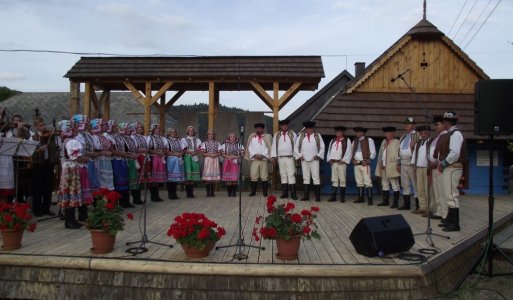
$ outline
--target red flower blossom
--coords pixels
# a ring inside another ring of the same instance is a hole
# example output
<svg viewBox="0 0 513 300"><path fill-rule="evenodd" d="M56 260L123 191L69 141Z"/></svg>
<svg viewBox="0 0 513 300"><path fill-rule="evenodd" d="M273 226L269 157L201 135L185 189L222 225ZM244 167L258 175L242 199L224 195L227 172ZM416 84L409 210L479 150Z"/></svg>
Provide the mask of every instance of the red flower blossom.
<svg viewBox="0 0 513 300"><path fill-rule="evenodd" d="M312 229L308 226L304 226L302 230L304 232L302 233L306 235L310 234L311 230Z"/></svg>
<svg viewBox="0 0 513 300"><path fill-rule="evenodd" d="M105 196L106 199L110 202L114 203L118 201L121 197L121 194L115 191L109 191Z"/></svg>
<svg viewBox="0 0 513 300"><path fill-rule="evenodd" d="M36 223L31 223L27 229L29 232L34 232L37 226Z"/></svg>
<svg viewBox="0 0 513 300"><path fill-rule="evenodd" d="M113 209L117 206L114 205L116 204L112 202L108 202L105 204L105 208L109 209Z"/></svg>
<svg viewBox="0 0 513 300"><path fill-rule="evenodd" d="M174 222L170 226L167 235L172 237L178 241L181 244L200 249L204 249L209 244L217 241L227 233L224 228L219 226L213 221L207 218L204 214L198 213L187 213L187 212L174 218Z"/></svg>
<svg viewBox="0 0 513 300"><path fill-rule="evenodd" d="M302 210L301 213L301 215L308 217L309 217L313 214L308 210Z"/></svg>
<svg viewBox="0 0 513 300"><path fill-rule="evenodd" d="M133 214L131 213L127 213L127 215L126 215L129 220L133 220L134 218Z"/></svg>
<svg viewBox="0 0 513 300"><path fill-rule="evenodd" d="M288 212L294 209L295 207L295 205L291 202L287 202L285 206L285 212Z"/></svg>
<svg viewBox="0 0 513 300"><path fill-rule="evenodd" d="M312 206L311 209L313 212L319 212L320 210L320 208L315 206Z"/></svg>
<svg viewBox="0 0 513 300"><path fill-rule="evenodd" d="M296 213L292 215L291 218L292 222L297 223L301 223L303 218L298 214Z"/></svg>

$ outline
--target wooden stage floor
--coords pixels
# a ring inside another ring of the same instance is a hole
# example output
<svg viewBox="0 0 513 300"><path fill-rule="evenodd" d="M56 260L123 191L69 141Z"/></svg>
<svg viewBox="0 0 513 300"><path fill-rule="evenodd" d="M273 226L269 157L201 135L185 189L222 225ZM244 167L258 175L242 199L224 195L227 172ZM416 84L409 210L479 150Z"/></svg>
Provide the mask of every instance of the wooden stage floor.
<svg viewBox="0 0 513 300"><path fill-rule="evenodd" d="M242 198L242 224L245 243L255 246L264 246L265 250L250 248L242 249L248 258L240 261L232 257L238 250L235 246L211 251L209 258L189 260L177 243L166 234L174 217L184 212L202 212L225 228L227 233L216 246L236 244L238 237L238 197L227 198L224 191L218 191L215 198L204 198L205 190L197 188L195 199L186 199L182 193L179 200L165 200L159 203L149 202L147 209L147 236L150 241L175 245L171 248L149 243L147 252L136 256L126 253L126 242L141 240L141 207L124 210L134 214L134 220L126 222L126 228L118 234L115 249L111 254L95 255L90 252L90 235L86 229L72 230L64 228L63 220L55 219L39 222L35 233L24 233L23 248L13 251L0 251L0 265L23 267L58 267L60 262L67 268L73 268L84 263L89 269L92 261L111 261L111 267L100 263L102 270L150 273L206 274L248 276L279 276L291 270L307 276L375 277L388 276L394 272L404 277L425 275L439 268L447 268L444 272L449 273L460 267L443 267L449 261L470 247L474 247L484 239L488 222L488 196L462 196L460 212L461 232L444 233L438 225L439 220L432 220L433 233L447 235L450 239L432 236L433 242L440 253L428 256L427 262L420 263L407 261L392 255L382 258L371 258L357 254L348 237L359 220L365 217L402 214L414 233L426 233L427 219L413 213L374 205L352 203L355 196L348 196L345 203L327 201L329 196L324 194L320 203L311 200L307 202L295 201L297 210L315 205L320 207L317 221L322 239L302 241L298 260L285 261L275 258L275 242L266 240L255 241L252 236L256 215L265 214L265 198L260 195L251 198L244 192ZM495 220L505 224L513 217L513 197L500 195L495 202ZM425 235L417 235L411 253L418 253L418 249L431 248ZM476 255L474 250L459 266L469 263L468 258ZM424 285L428 286L439 279L425 279ZM419 296L410 292L406 297L402 294L396 298ZM374 204L379 203L381 197L375 195ZM411 284L410 289L418 288L420 284ZM166 193L162 190L160 194L163 199Z"/></svg>

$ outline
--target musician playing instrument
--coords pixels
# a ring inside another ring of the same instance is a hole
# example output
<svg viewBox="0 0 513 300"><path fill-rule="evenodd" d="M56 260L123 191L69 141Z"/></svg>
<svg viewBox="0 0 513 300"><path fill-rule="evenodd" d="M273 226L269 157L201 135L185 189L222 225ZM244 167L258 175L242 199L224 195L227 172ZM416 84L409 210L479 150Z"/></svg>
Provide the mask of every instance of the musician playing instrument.
<svg viewBox="0 0 513 300"><path fill-rule="evenodd" d="M33 122L34 126L37 131L30 139L39 142L38 146L33 155L32 177L32 191L33 199L32 208L35 216L40 216L45 215L52 216L56 215L50 209L51 203L52 191L55 165L59 163L59 146L56 138L55 129L51 130L47 129L44 119L40 117L36 117Z"/></svg>

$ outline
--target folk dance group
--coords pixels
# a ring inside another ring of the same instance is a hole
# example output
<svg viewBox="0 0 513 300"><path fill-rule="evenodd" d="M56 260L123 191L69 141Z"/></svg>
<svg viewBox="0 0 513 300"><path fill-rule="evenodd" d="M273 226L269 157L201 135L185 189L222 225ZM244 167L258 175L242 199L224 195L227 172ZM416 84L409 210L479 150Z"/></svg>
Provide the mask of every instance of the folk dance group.
<svg viewBox="0 0 513 300"><path fill-rule="evenodd" d="M352 163L354 167L354 174L358 192L358 196L354 203L363 203L366 195L368 205L373 205L371 160L378 159L375 175L381 178L382 200L377 206L388 206L402 210L410 210L412 195L415 202L414 214L441 220L440 226L445 231L459 231L459 183L463 170L463 163L466 159L466 144L461 132L457 127L458 115L453 112L446 112L443 116L435 116L433 124L437 136L430 137L431 126L416 126L414 119L409 116L404 123L405 133L398 140L395 136L396 128L392 126L382 127L385 138L382 142L377 153L373 139L364 135L368 128L354 127L356 137L353 142L345 136L346 126L334 126L335 136L329 143L326 158L331 167L332 192L328 202L334 202L339 192L341 202L345 202L347 166ZM251 195L255 195L258 179L262 182L263 195L267 196L267 164L261 162L270 159L274 166L278 165L283 193L280 198L290 197L296 201L296 174L295 161L300 160L303 179L304 195L301 200L308 201L310 190L314 191L316 201L320 201L320 177L319 172L320 160L324 159L325 145L321 135L314 130L315 123L310 121L303 123L305 130L298 134L288 128L288 120L279 121L280 131L276 132L269 143L267 135L263 133L264 124L255 124L256 132L250 136L247 145L249 159L251 159ZM399 205L401 188L403 197L402 205ZM427 206L428 194L430 202L429 211ZM390 189L393 197L390 203Z"/></svg>

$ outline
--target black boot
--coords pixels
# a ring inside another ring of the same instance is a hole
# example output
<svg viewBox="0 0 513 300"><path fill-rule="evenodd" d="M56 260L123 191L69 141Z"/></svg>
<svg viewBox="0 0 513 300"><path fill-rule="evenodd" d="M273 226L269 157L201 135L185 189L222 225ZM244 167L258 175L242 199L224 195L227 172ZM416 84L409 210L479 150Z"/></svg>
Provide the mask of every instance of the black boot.
<svg viewBox="0 0 513 300"><path fill-rule="evenodd" d="M449 208L448 217L448 219L445 228L441 229L446 232L460 231L459 218L459 208Z"/></svg>
<svg viewBox="0 0 513 300"><path fill-rule="evenodd" d="M446 227L448 218L449 218L449 215L447 215L445 219L443 217L441 220L439 225L438 223L438 227Z"/></svg>
<svg viewBox="0 0 513 300"><path fill-rule="evenodd" d="M262 188L263 196L266 197L268 196L268 181L263 181L262 184Z"/></svg>
<svg viewBox="0 0 513 300"><path fill-rule="evenodd" d="M249 195L250 196L255 196L256 194L257 182L252 181L251 184L251 191Z"/></svg>
<svg viewBox="0 0 513 300"><path fill-rule="evenodd" d="M170 182L166 182L166 186L168 194L168 199L171 200L173 199L172 188L172 183Z"/></svg>
<svg viewBox="0 0 513 300"><path fill-rule="evenodd" d="M83 205L78 207L78 222L83 224L86 223L88 216L88 210L87 206Z"/></svg>
<svg viewBox="0 0 513 300"><path fill-rule="evenodd" d="M281 185L282 189L282 195L280 197L281 199L288 198L288 184L283 184Z"/></svg>
<svg viewBox="0 0 513 300"><path fill-rule="evenodd" d="M415 200L415 210L418 211L419 209L419 200L416 196L414 200Z"/></svg>
<svg viewBox="0 0 513 300"><path fill-rule="evenodd" d="M329 202L335 202L336 200L336 196L338 188L339 187L333 187L332 185L332 192L330 197L328 201Z"/></svg>
<svg viewBox="0 0 513 300"><path fill-rule="evenodd" d="M141 198L141 190L139 189L134 189L132 190L131 190L133 201L134 204L138 205L142 205L143 203L142 199Z"/></svg>
<svg viewBox="0 0 513 300"><path fill-rule="evenodd" d="M368 205L373 205L373 196L372 187L368 187L367 189Z"/></svg>
<svg viewBox="0 0 513 300"><path fill-rule="evenodd" d="M124 203L127 208L131 208L136 207L130 203L130 194L129 190L124 190L126 191L122 191L122 196Z"/></svg>
<svg viewBox="0 0 513 300"><path fill-rule="evenodd" d="M195 198L193 192L193 185L191 184L187 184L186 186L187 198Z"/></svg>
<svg viewBox="0 0 513 300"><path fill-rule="evenodd" d="M355 203L363 203L364 201L364 187L358 187L358 198L354 201L352 202Z"/></svg>
<svg viewBox="0 0 513 300"><path fill-rule="evenodd" d="M179 199L178 194L177 196L178 183L173 183L173 188L172 190L173 194L173 198L174 200Z"/></svg>
<svg viewBox="0 0 513 300"><path fill-rule="evenodd" d="M304 195L301 199L301 201L308 201L309 199L310 186L309 184L305 184L304 187Z"/></svg>
<svg viewBox="0 0 513 300"><path fill-rule="evenodd" d="M65 213L65 228L72 229L77 229L81 228L81 226L77 221L75 217L75 208L73 207L68 207L64 209Z"/></svg>
<svg viewBox="0 0 513 300"><path fill-rule="evenodd" d="M205 186L207 194L206 195L207 197L211 197L211 188L210 183L206 183Z"/></svg>
<svg viewBox="0 0 513 300"><path fill-rule="evenodd" d="M321 201L320 198L320 187L322 186L318 185L314 185L314 189L315 199L316 202L320 202Z"/></svg>
<svg viewBox="0 0 513 300"><path fill-rule="evenodd" d="M393 202L391 206L389 207L392 208L398 208L399 202L400 192L398 191L394 191L393 194Z"/></svg>
<svg viewBox="0 0 513 300"><path fill-rule="evenodd" d="M159 198L159 194L158 187L150 187L150 191L151 201L154 202L159 202L163 201L163 200Z"/></svg>
<svg viewBox="0 0 513 300"><path fill-rule="evenodd" d="M345 202L345 199L346 187L340 187L340 202L343 203Z"/></svg>
<svg viewBox="0 0 513 300"><path fill-rule="evenodd" d="M388 206L389 204L389 191L387 190L388 191L383 191L382 193L383 197L382 202L378 203L377 206Z"/></svg>
<svg viewBox="0 0 513 300"><path fill-rule="evenodd" d="M403 205L397 209L400 210L409 210L410 208L410 197L412 196L408 195L403 195Z"/></svg>
<svg viewBox="0 0 513 300"><path fill-rule="evenodd" d="M226 185L227 193L228 197L231 197L232 195L232 187L234 186L230 185Z"/></svg>
<svg viewBox="0 0 513 300"><path fill-rule="evenodd" d="M289 187L291 195L291 199L296 200L298 199L296 193L296 185L294 184L290 184Z"/></svg>
<svg viewBox="0 0 513 300"><path fill-rule="evenodd" d="M214 183L210 183L210 193L211 197L215 197L215 193L214 195L216 184Z"/></svg>

